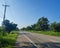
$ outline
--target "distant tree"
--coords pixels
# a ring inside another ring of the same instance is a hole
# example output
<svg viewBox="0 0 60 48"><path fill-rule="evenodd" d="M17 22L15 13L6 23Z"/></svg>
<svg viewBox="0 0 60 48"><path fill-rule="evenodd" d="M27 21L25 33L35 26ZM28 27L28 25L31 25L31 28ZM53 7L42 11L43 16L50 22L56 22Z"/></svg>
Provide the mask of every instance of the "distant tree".
<svg viewBox="0 0 60 48"><path fill-rule="evenodd" d="M31 24L32 30L36 30L36 24L33 24L32 26Z"/></svg>
<svg viewBox="0 0 60 48"><path fill-rule="evenodd" d="M55 32L56 22L53 22L52 24L51 22L50 28L53 32L54 30Z"/></svg>
<svg viewBox="0 0 60 48"><path fill-rule="evenodd" d="M26 30L32 30L32 27L31 26L27 26Z"/></svg>
<svg viewBox="0 0 60 48"><path fill-rule="evenodd" d="M20 30L32 30L32 27L30 26L26 26L28 27L24 27Z"/></svg>
<svg viewBox="0 0 60 48"><path fill-rule="evenodd" d="M20 29L22 30L26 30L26 28L24 27L22 28Z"/></svg>
<svg viewBox="0 0 60 48"><path fill-rule="evenodd" d="M28 26L25 28L22 29L29 30L39 30L37 31L41 30L44 31L49 29L49 25L48 22L49 22L47 18L43 17L39 18L37 23L30 26Z"/></svg>
<svg viewBox="0 0 60 48"><path fill-rule="evenodd" d="M55 30L58 32L60 32L60 23L57 23L56 26Z"/></svg>
<svg viewBox="0 0 60 48"><path fill-rule="evenodd" d="M60 23L52 22L54 23L51 23L50 27L52 31L59 32L60 32Z"/></svg>

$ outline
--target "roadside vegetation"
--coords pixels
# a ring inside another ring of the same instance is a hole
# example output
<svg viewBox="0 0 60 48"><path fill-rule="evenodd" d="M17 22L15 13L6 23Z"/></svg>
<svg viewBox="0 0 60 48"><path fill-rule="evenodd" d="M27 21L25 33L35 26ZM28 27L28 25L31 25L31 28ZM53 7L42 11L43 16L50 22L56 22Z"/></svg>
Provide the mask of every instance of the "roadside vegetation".
<svg viewBox="0 0 60 48"><path fill-rule="evenodd" d="M48 19L44 17L42 17L38 19L37 23L33 24L33 25L22 28L21 30L29 31L41 34L44 34L56 36L60 36L60 22L56 22L50 23Z"/></svg>
<svg viewBox="0 0 60 48"><path fill-rule="evenodd" d="M56 36L60 37L60 32L56 32L50 31L35 31L29 30L28 32L34 33L41 34L47 35Z"/></svg>
<svg viewBox="0 0 60 48"><path fill-rule="evenodd" d="M17 35L17 33L15 33L19 31L15 31L14 31L13 35L12 33L9 34L7 33L3 36L0 35L0 48L13 48L14 45L16 41Z"/></svg>
<svg viewBox="0 0 60 48"><path fill-rule="evenodd" d="M0 25L0 48L13 48L13 47L15 43L17 38L19 28L18 30L17 25L18 24L12 23L11 24L9 20L5 20L2 25L1 27Z"/></svg>

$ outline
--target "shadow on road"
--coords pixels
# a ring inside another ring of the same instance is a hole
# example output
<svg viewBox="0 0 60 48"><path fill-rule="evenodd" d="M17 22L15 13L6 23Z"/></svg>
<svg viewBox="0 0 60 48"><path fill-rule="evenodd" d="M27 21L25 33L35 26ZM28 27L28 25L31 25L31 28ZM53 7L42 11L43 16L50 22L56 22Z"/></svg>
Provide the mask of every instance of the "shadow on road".
<svg viewBox="0 0 60 48"><path fill-rule="evenodd" d="M40 45L40 48L60 48L60 43L54 42L48 42L44 43L34 43L39 47ZM27 42L17 42L14 47L15 48L38 48L32 44L33 43ZM22 44L22 45L21 46L21 44Z"/></svg>
<svg viewBox="0 0 60 48"><path fill-rule="evenodd" d="M60 43L54 42L48 42L44 43L34 43L37 45L41 46L41 48L60 48Z"/></svg>
<svg viewBox="0 0 60 48"><path fill-rule="evenodd" d="M32 44L33 43L27 42L17 42L14 46L14 48L38 48Z"/></svg>

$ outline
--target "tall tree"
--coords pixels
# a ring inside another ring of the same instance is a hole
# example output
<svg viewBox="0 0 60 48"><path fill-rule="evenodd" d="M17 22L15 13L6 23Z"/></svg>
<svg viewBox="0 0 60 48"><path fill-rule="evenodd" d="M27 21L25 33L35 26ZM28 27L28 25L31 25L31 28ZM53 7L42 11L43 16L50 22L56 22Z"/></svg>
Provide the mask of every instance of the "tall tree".
<svg viewBox="0 0 60 48"><path fill-rule="evenodd" d="M47 30L49 29L49 25L48 22L49 22L47 18L43 17L42 16L39 20L38 18L37 26L39 27L36 27L40 30L44 30L42 31Z"/></svg>

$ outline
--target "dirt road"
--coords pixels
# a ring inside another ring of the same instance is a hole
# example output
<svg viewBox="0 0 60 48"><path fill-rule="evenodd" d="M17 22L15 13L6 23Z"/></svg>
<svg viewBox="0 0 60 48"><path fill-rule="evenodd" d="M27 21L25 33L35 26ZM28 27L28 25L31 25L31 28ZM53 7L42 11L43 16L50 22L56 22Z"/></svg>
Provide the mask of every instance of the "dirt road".
<svg viewBox="0 0 60 48"><path fill-rule="evenodd" d="M25 31L20 31L19 35L17 39L17 41L15 45L15 48L60 48L60 37L58 37L46 35L39 34L27 32Z"/></svg>

